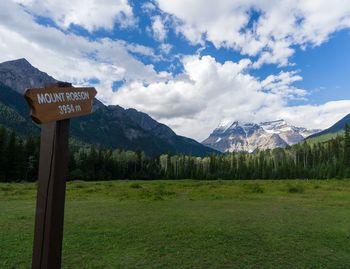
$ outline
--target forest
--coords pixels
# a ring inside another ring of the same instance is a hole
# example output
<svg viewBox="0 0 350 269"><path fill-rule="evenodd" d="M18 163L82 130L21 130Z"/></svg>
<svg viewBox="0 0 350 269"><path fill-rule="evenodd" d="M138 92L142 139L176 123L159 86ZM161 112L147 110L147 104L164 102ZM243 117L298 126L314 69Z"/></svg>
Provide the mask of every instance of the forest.
<svg viewBox="0 0 350 269"><path fill-rule="evenodd" d="M305 142L285 148L258 151L254 153L236 153L216 154L205 157L197 157L185 155L173 155L165 154L155 158L149 158L141 151L136 152L117 149L111 149L90 145L83 144L75 140L70 140L69 169L68 180L94 180L141 179L205 179L209 180L222 179L317 179L350 178L350 128L346 124L344 135L340 135L326 142L311 143ZM18 136L15 132L0 126L0 182L36 181L37 177L39 153L39 138L31 136L25 137Z"/></svg>

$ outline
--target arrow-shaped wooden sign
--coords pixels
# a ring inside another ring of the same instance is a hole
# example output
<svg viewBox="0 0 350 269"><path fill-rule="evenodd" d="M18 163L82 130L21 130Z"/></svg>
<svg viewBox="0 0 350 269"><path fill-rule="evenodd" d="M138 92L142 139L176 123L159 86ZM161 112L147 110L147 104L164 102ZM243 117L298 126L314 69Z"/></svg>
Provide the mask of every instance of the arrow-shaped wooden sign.
<svg viewBox="0 0 350 269"><path fill-rule="evenodd" d="M92 103L97 91L92 87L79 88L69 87L62 87L52 86L50 87L28 89L25 93L25 97L31 109L31 116L34 121L39 124L51 122L89 114L92 112Z"/></svg>

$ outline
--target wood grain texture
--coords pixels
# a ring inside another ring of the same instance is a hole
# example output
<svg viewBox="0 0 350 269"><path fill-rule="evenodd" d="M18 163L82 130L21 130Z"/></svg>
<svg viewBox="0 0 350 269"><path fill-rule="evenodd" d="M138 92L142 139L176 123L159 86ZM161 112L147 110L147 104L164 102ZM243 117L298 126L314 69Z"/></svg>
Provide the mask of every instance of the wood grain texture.
<svg viewBox="0 0 350 269"><path fill-rule="evenodd" d="M40 152L38 188L36 212L35 229L33 252L32 269L52 268L53 269L60 268L61 262L61 254L63 234L64 210L66 182L66 178L68 163L68 158L69 120L64 120L42 125Z"/></svg>

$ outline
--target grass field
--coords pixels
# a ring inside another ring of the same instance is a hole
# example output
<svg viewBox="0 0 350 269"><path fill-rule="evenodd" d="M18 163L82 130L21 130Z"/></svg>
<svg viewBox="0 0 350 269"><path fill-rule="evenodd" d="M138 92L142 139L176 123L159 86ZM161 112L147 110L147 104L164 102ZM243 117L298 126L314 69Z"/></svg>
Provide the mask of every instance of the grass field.
<svg viewBox="0 0 350 269"><path fill-rule="evenodd" d="M62 264L63 268L241 268L350 268L350 181L340 180L322 181L182 181L126 181L104 182L68 182L67 190L65 224ZM35 184L24 183L22 184L0 184L0 268L30 268L32 247L36 189Z"/></svg>

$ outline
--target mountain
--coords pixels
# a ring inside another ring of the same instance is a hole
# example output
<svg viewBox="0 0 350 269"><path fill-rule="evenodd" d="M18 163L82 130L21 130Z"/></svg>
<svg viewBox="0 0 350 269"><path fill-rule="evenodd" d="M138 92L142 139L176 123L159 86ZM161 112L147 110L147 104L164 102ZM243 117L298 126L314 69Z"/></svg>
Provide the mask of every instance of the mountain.
<svg viewBox="0 0 350 269"><path fill-rule="evenodd" d="M223 122L211 133L209 137L201 143L205 145L222 152L253 152L258 149L271 149L296 144L312 134L321 131L319 130L309 130L305 128L292 126L288 124L283 120L275 120L277 121L263 122L258 124L256 123L242 123L237 121L233 122Z"/></svg>
<svg viewBox="0 0 350 269"><path fill-rule="evenodd" d="M98 100L94 98L94 112L89 115L71 119L71 136L85 143L101 145L108 147L129 150L140 150L145 152L148 156L153 157L165 153L178 154L190 154L194 156L203 156L218 152L190 138L179 136L167 126L158 122L146 114L133 109L125 109L119 106L106 106ZM30 65L30 63L24 59L0 63L0 123L8 127L16 130L20 135L39 134L39 126L33 123L30 118L28 106L24 100L23 93L26 88L35 87L40 87L48 83L58 82L54 78Z"/></svg>
<svg viewBox="0 0 350 269"><path fill-rule="evenodd" d="M34 67L25 59L23 58L21 59L4 62L0 64L0 81L2 84L11 88L17 92L23 94L26 88L31 88L40 87L46 84L49 84L57 82L54 78Z"/></svg>
<svg viewBox="0 0 350 269"><path fill-rule="evenodd" d="M71 133L74 137L78 138L87 143L104 145L114 148L133 150L139 150L143 151L149 156L157 156L164 153L170 153L174 154L178 153L189 154L196 156L203 156L212 154L216 151L199 143L195 140L176 135L169 127L156 121L146 114L133 109L125 109L119 106L105 106L98 109L93 113L89 115L72 119L71 129Z"/></svg>
<svg viewBox="0 0 350 269"><path fill-rule="evenodd" d="M343 132L345 126L347 123L350 127L350 113L330 127L324 130L314 134L310 135L307 139L324 137L328 137L331 138L336 135Z"/></svg>

